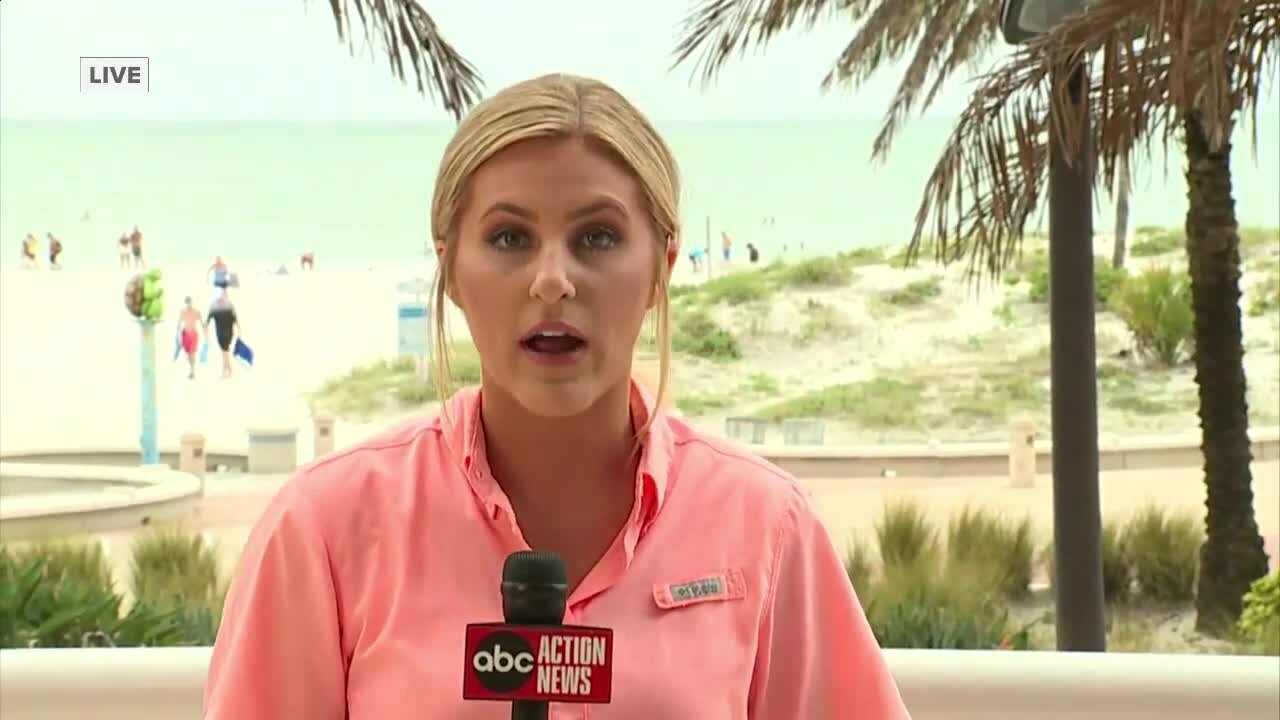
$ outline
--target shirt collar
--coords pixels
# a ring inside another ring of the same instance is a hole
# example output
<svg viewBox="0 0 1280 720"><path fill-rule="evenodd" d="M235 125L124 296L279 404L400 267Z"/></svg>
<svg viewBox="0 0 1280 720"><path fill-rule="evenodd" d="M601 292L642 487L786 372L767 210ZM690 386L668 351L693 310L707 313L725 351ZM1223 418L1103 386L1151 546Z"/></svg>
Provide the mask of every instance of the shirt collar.
<svg viewBox="0 0 1280 720"><path fill-rule="evenodd" d="M486 459L479 386L458 390L447 402L446 412L441 419L447 445L472 489L491 514L504 500ZM672 457L672 439L667 417L657 405L654 396L633 380L631 384L631 410L634 427L642 427L652 415L653 419L644 437L636 479L636 499L639 509L640 529L643 534L663 504L668 490Z"/></svg>

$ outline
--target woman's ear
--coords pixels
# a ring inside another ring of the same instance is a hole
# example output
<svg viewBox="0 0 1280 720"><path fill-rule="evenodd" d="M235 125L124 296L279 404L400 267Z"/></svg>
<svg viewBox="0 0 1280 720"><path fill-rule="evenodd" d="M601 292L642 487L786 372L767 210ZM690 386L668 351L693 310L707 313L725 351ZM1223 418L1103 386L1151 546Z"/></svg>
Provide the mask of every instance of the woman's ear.
<svg viewBox="0 0 1280 720"><path fill-rule="evenodd" d="M447 281L444 288L444 292L446 296L454 305L458 305L458 300L455 286L451 281ZM437 259L438 266L445 262L444 256L446 245L442 240L436 239L434 243ZM441 270L437 270L437 282L445 281L447 274Z"/></svg>
<svg viewBox="0 0 1280 720"><path fill-rule="evenodd" d="M677 240L673 238L668 238L667 240L664 254L665 266L664 270L666 273L669 287L672 273L679 254L679 244ZM647 306L649 310L655 307L660 289L660 284L655 282Z"/></svg>

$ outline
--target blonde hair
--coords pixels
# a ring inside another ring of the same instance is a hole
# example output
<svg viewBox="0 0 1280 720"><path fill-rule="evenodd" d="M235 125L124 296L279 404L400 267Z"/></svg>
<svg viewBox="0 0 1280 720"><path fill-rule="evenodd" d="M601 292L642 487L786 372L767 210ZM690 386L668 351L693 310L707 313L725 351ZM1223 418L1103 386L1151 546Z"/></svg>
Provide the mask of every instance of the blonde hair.
<svg viewBox="0 0 1280 720"><path fill-rule="evenodd" d="M678 166L668 145L645 116L615 89L597 80L565 74L549 74L512 85L476 105L464 118L445 149L438 170L432 200L431 227L433 240L445 248L437 265L434 289L435 383L446 419L450 372L445 316L447 291L456 251L457 224L471 176L484 162L507 147L525 140L550 137L581 137L611 152L631 170L644 193L658 242L654 249L657 271L655 307L651 317L659 359L659 373L654 410L639 434L643 435L663 401L668 388L670 357L669 267L666 258L667 248L678 246L680 182Z"/></svg>

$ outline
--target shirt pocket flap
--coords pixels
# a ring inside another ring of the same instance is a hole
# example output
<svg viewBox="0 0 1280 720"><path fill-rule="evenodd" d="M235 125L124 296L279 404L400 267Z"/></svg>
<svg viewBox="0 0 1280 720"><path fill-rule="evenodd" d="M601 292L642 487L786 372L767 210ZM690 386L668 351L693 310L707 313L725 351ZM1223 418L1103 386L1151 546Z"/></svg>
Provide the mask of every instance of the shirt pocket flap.
<svg viewBox="0 0 1280 720"><path fill-rule="evenodd" d="M746 586L744 574L740 569L730 569L723 571L706 574L695 578L672 583L661 583L653 585L653 594L656 605L662 609L673 609L704 602L735 600L744 598L746 594Z"/></svg>

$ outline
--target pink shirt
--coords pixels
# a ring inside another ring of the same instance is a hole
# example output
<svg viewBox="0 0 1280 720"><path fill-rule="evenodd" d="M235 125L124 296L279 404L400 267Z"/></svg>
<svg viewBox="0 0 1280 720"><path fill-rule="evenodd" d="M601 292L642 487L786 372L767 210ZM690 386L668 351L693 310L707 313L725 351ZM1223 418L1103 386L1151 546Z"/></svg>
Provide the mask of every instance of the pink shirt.
<svg viewBox="0 0 1280 720"><path fill-rule="evenodd" d="M451 401L452 425L435 419L412 422L302 469L275 497L249 538L225 607L205 690L205 717L215 720L408 720L421 718L507 720L510 704L461 700L464 625L502 620L499 580L505 557L527 547L506 497L486 466L478 390L461 391ZM612 702L607 705L551 704L551 718L609 720L818 720L823 719L900 720L909 718L830 538L794 478L728 442L700 434L679 420L660 414L650 430L637 474L633 512L618 538L570 596L564 623L609 627L616 633ZM718 576L726 592L683 601L671 586ZM636 390L635 412L646 418L653 400Z"/></svg>

